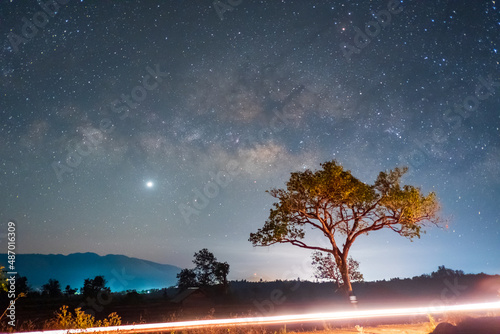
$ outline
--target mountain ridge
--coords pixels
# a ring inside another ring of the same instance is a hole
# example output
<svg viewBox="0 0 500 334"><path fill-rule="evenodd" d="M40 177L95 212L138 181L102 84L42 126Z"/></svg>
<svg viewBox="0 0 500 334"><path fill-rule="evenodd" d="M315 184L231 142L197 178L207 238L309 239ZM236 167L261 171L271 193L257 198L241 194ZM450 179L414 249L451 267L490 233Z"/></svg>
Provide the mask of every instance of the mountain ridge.
<svg viewBox="0 0 500 334"><path fill-rule="evenodd" d="M106 279L111 290L115 292L130 290L144 290L165 288L176 284L177 280L176 275L180 272L181 268L172 265L164 264L118 254L99 255L91 252L66 254L41 254L37 253L27 254L16 254L15 268L19 275L27 277L29 286L33 289L39 289L51 279L55 279L59 281L63 291L68 284L73 288L82 288L85 279L101 275ZM7 267L7 254L0 254L0 264Z"/></svg>

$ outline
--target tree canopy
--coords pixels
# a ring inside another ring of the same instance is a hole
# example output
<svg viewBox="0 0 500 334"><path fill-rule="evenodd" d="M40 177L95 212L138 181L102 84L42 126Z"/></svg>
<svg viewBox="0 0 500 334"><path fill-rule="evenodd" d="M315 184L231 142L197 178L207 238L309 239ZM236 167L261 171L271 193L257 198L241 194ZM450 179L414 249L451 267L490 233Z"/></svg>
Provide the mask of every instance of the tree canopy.
<svg viewBox="0 0 500 334"><path fill-rule="evenodd" d="M110 292L110 288L106 286L107 282L104 276L98 275L100 276L97 276L93 279L89 278L84 280L84 284L82 288L80 288L81 293L86 297L95 297L101 293L109 294Z"/></svg>
<svg viewBox="0 0 500 334"><path fill-rule="evenodd" d="M42 287L42 295L47 296L52 298L59 297L62 295L60 284L58 280L54 279L49 279L48 283L44 284Z"/></svg>
<svg viewBox="0 0 500 334"><path fill-rule="evenodd" d="M195 269L182 269L180 273L177 275L178 281L178 287L183 288L201 286L208 286L222 284L225 288L227 285L227 276L229 272L229 264L226 262L218 262L215 256L206 248L203 249L195 253L193 262L195 265Z"/></svg>
<svg viewBox="0 0 500 334"><path fill-rule="evenodd" d="M287 243L300 247L332 254L341 273L346 293L353 294L349 276L348 254L355 240L361 235L386 228L390 229L402 236L409 238L420 237L423 226L427 223L438 223L439 204L435 192L424 195L419 188L408 185L401 185L401 178L407 171L406 167L380 172L373 185L362 182L334 160L320 164L322 168L316 171L307 170L292 173L284 189L273 188L267 192L277 200L270 211L269 217L262 228L255 233L251 233L249 240L255 246L267 246L279 243ZM318 230L326 239L326 243L311 243L310 239L305 238L307 230Z"/></svg>
<svg viewBox="0 0 500 334"><path fill-rule="evenodd" d="M198 282L196 278L196 274L193 269L189 269L185 268L187 269L182 269L177 275L178 283L178 287L181 289L185 289L190 287L194 287L198 286Z"/></svg>

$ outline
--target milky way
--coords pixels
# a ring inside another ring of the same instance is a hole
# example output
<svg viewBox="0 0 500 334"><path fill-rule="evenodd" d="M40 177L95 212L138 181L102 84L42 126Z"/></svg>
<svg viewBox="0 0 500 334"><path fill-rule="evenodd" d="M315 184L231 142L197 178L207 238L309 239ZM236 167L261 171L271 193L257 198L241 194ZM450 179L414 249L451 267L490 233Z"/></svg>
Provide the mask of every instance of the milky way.
<svg viewBox="0 0 500 334"><path fill-rule="evenodd" d="M500 196L500 77L499 56L500 16L496 1L435 1L426 5L418 1L265 1L193 2L164 1L110 2L61 0L57 1L3 1L0 5L1 45L0 126L0 224L3 241L9 219L18 224L18 253L68 253L92 251L101 254L121 254L190 268L193 253L205 247L231 266L230 279L311 278L310 252L284 245L253 249L247 237L264 224L273 200L264 190L283 186L291 171L319 168L319 163L335 159L362 180L371 184L380 171L406 165L411 169L403 181L437 193L447 225L429 228L422 238L412 243L390 231L380 231L359 239L351 250L367 280L418 275L436 270L439 264L468 272L500 273L500 227L498 203Z"/></svg>

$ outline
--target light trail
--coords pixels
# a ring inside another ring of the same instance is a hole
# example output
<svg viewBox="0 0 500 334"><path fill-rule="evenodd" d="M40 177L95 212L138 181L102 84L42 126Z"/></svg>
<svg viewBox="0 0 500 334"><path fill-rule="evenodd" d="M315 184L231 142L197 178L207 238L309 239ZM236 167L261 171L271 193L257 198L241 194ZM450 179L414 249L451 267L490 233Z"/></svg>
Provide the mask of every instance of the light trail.
<svg viewBox="0 0 500 334"><path fill-rule="evenodd" d="M342 320L364 318L372 318L396 316L432 314L454 311L475 311L500 309L500 302L495 302L470 304L433 307L421 307L367 310L346 311L338 312L304 314L242 318L201 320L145 324L103 327L82 329L51 330L47 331L25 332L31 334L39 334L43 333L48 334L85 333L115 332L126 333L141 333L201 328L206 327L226 327L256 325L265 325L322 321Z"/></svg>

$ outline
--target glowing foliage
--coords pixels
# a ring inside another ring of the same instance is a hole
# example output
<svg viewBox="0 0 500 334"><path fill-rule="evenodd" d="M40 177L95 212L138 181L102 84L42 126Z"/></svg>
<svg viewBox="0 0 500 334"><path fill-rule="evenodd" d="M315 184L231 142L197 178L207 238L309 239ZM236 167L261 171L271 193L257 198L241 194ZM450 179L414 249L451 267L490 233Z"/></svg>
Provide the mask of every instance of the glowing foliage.
<svg viewBox="0 0 500 334"><path fill-rule="evenodd" d="M51 329L82 329L94 327L100 327L121 326L121 319L116 312L109 314L107 318L103 320L96 320L92 315L88 314L81 310L81 308L75 308L75 315L68 311L68 306L64 305L55 313L55 317L46 323L46 328Z"/></svg>
<svg viewBox="0 0 500 334"><path fill-rule="evenodd" d="M438 223L439 205L435 193L423 195L419 188L407 185L400 186L401 177L408 171L406 167L379 173L378 177L373 185L367 184L359 180L334 160L321 164L322 169L315 171L308 170L292 173L285 189L272 189L267 192L277 199L270 211L269 217L262 228L255 233L251 233L249 241L255 246L267 246L277 243L289 243L296 246L328 253L332 255L345 283L346 290L350 293L352 289L350 283L349 274L348 253L354 241L358 236L384 228L388 228L407 238L420 237L424 223ZM320 230L328 240L329 246L310 244L306 237L306 230Z"/></svg>

